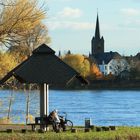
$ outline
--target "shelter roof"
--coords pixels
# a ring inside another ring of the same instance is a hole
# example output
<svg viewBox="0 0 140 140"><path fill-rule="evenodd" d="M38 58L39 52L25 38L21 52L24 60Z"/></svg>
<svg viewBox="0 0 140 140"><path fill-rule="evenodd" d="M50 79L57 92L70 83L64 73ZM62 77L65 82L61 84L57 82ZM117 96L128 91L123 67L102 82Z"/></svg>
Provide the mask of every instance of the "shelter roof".
<svg viewBox="0 0 140 140"><path fill-rule="evenodd" d="M2 84L12 76L13 76L21 82L26 83L35 83L39 84L46 83L52 85L63 85L67 84L73 79L76 77L82 83L87 84L87 81L83 78L81 77L79 73L65 63L59 58L55 55L55 51L51 49L51 48L44 44L43 44L34 50L32 56L31 56L26 60L19 65L7 74L0 82Z"/></svg>

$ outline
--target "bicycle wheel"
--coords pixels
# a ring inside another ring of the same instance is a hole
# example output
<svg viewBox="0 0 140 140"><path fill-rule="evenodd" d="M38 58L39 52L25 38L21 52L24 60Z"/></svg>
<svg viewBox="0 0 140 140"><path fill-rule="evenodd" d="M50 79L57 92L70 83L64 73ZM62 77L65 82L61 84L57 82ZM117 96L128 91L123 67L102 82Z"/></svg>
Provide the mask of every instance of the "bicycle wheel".
<svg viewBox="0 0 140 140"><path fill-rule="evenodd" d="M66 120L66 130L72 130L73 126L73 122L69 120Z"/></svg>

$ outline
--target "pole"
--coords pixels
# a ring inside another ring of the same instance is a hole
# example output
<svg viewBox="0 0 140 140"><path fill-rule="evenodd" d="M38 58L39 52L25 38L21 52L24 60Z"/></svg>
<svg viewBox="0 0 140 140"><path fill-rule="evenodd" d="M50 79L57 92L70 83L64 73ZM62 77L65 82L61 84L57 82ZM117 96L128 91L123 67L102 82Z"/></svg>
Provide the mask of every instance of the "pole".
<svg viewBox="0 0 140 140"><path fill-rule="evenodd" d="M28 101L26 102L26 124L28 123L28 120L29 120L29 104L30 104L30 91L31 91L31 85L29 85L29 89L28 89L28 92L26 92L28 94L26 100ZM26 90L27 91L27 90Z"/></svg>
<svg viewBox="0 0 140 140"><path fill-rule="evenodd" d="M49 114L49 110L48 95L48 86L46 83L42 84L40 86L40 119L41 117L40 122L42 125L40 125L40 128L46 131L46 125L45 127L43 118L49 115L48 112Z"/></svg>
<svg viewBox="0 0 140 140"><path fill-rule="evenodd" d="M48 117L49 113L49 85L47 83L46 88L46 114Z"/></svg>
<svg viewBox="0 0 140 140"><path fill-rule="evenodd" d="M11 110L12 102L13 97L14 89L12 89L10 99L8 111L8 115L7 117L8 121L10 118L10 114Z"/></svg>

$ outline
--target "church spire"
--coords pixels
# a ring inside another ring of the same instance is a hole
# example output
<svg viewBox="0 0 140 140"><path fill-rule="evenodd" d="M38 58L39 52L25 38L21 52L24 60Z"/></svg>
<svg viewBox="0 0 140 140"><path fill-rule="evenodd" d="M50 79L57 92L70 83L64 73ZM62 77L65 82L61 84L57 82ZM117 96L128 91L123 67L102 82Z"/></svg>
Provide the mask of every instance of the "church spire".
<svg viewBox="0 0 140 140"><path fill-rule="evenodd" d="M95 30L95 36L92 38L91 43L91 52L92 56L97 54L101 54L104 53L104 38L100 36L99 20L98 15L98 11L97 13L96 25Z"/></svg>
<svg viewBox="0 0 140 140"><path fill-rule="evenodd" d="M96 26L95 33L95 38L100 39L100 32L99 23L98 12L97 14Z"/></svg>

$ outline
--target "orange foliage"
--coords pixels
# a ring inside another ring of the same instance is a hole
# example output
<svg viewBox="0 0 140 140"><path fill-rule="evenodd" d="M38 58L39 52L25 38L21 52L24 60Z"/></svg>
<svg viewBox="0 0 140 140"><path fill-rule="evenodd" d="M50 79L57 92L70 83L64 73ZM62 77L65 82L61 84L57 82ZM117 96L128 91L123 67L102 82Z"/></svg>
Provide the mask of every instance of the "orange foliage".
<svg viewBox="0 0 140 140"><path fill-rule="evenodd" d="M104 80L111 80L115 79L115 76L111 73L107 74L109 75L104 76Z"/></svg>
<svg viewBox="0 0 140 140"><path fill-rule="evenodd" d="M90 74L92 78L100 79L104 76L103 75L100 71L97 65L96 64L92 64L91 67L91 69L90 73L92 74Z"/></svg>

